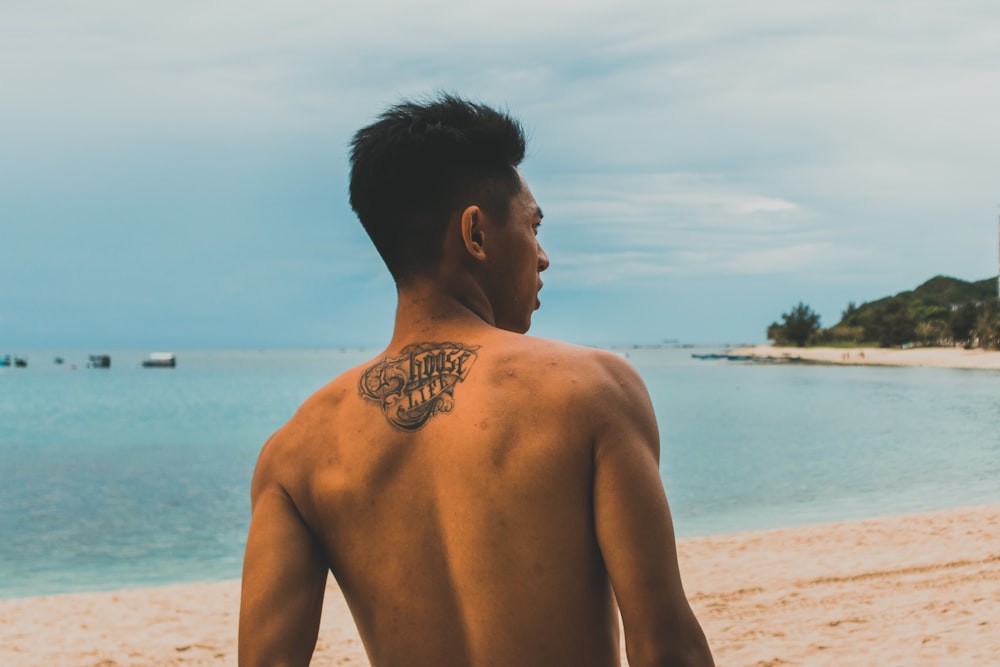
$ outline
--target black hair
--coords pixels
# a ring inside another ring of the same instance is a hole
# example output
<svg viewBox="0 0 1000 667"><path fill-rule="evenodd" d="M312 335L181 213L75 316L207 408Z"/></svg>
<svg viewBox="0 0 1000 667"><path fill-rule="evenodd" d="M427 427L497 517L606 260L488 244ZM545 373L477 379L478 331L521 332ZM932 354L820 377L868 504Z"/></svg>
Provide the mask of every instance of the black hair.
<svg viewBox="0 0 1000 667"><path fill-rule="evenodd" d="M453 212L474 204L501 221L506 221L511 199L522 189L516 169L525 156L525 135L520 123L509 114L448 94L424 102L402 101L383 112L374 123L356 132L351 145L350 203L397 283L403 282L440 260L445 229Z"/></svg>

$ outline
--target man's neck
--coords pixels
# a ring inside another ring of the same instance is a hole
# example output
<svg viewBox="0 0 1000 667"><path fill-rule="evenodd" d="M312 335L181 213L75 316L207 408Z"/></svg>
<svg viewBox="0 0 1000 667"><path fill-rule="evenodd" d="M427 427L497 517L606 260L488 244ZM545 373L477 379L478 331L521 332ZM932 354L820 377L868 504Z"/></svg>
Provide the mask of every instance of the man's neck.
<svg viewBox="0 0 1000 667"><path fill-rule="evenodd" d="M418 340L429 340L446 332L495 326L493 310L484 295L478 290L442 289L440 285L429 281L417 281L397 289L398 300L391 348Z"/></svg>

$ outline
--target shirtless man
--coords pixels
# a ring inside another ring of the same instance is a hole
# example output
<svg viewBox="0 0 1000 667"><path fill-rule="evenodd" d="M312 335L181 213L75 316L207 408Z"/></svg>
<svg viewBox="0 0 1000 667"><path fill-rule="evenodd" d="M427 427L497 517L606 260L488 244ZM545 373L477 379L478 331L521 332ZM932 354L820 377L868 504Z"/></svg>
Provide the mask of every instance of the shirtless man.
<svg viewBox="0 0 1000 667"><path fill-rule="evenodd" d="M543 215L517 168L525 153L522 128L507 115L448 95L430 102L397 104L354 137L350 201L397 283L398 306L392 339L382 354L321 388L263 448L252 483L252 518L244 564L239 643L240 665L307 665L317 638L327 572L331 571L344 594L373 667L571 667L619 665L618 609L622 616L629 665L713 665L707 642L682 590L670 513L658 471L659 441L652 406L641 379L625 360L609 353L526 336L549 260L536 238Z"/></svg>

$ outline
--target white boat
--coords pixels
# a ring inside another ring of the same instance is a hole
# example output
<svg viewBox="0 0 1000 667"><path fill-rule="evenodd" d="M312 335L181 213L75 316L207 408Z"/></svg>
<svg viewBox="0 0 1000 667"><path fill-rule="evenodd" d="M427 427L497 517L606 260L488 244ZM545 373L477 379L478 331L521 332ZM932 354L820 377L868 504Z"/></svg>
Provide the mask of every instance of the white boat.
<svg viewBox="0 0 1000 667"><path fill-rule="evenodd" d="M158 352L150 354L149 359L143 360L142 365L143 367L152 368L171 368L176 367L176 355L173 353Z"/></svg>

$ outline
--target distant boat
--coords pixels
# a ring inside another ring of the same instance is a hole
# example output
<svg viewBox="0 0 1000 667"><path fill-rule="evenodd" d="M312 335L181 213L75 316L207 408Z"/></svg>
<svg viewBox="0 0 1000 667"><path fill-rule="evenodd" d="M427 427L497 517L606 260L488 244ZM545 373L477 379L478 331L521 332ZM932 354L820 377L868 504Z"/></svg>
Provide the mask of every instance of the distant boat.
<svg viewBox="0 0 1000 667"><path fill-rule="evenodd" d="M111 368L111 359L110 355L90 355L87 365L88 368Z"/></svg>
<svg viewBox="0 0 1000 667"><path fill-rule="evenodd" d="M27 359L20 357L12 357L10 354L6 355L0 356L0 367L16 367L23 368L27 367Z"/></svg>
<svg viewBox="0 0 1000 667"><path fill-rule="evenodd" d="M150 354L149 358L142 362L142 366L148 368L172 368L176 367L176 355L173 353L165 353L160 352Z"/></svg>
<svg viewBox="0 0 1000 667"><path fill-rule="evenodd" d="M754 362L763 361L767 361L769 359L750 356L719 353L711 353L707 354L692 354L691 356L696 359L709 360L721 360L745 362L748 361Z"/></svg>

